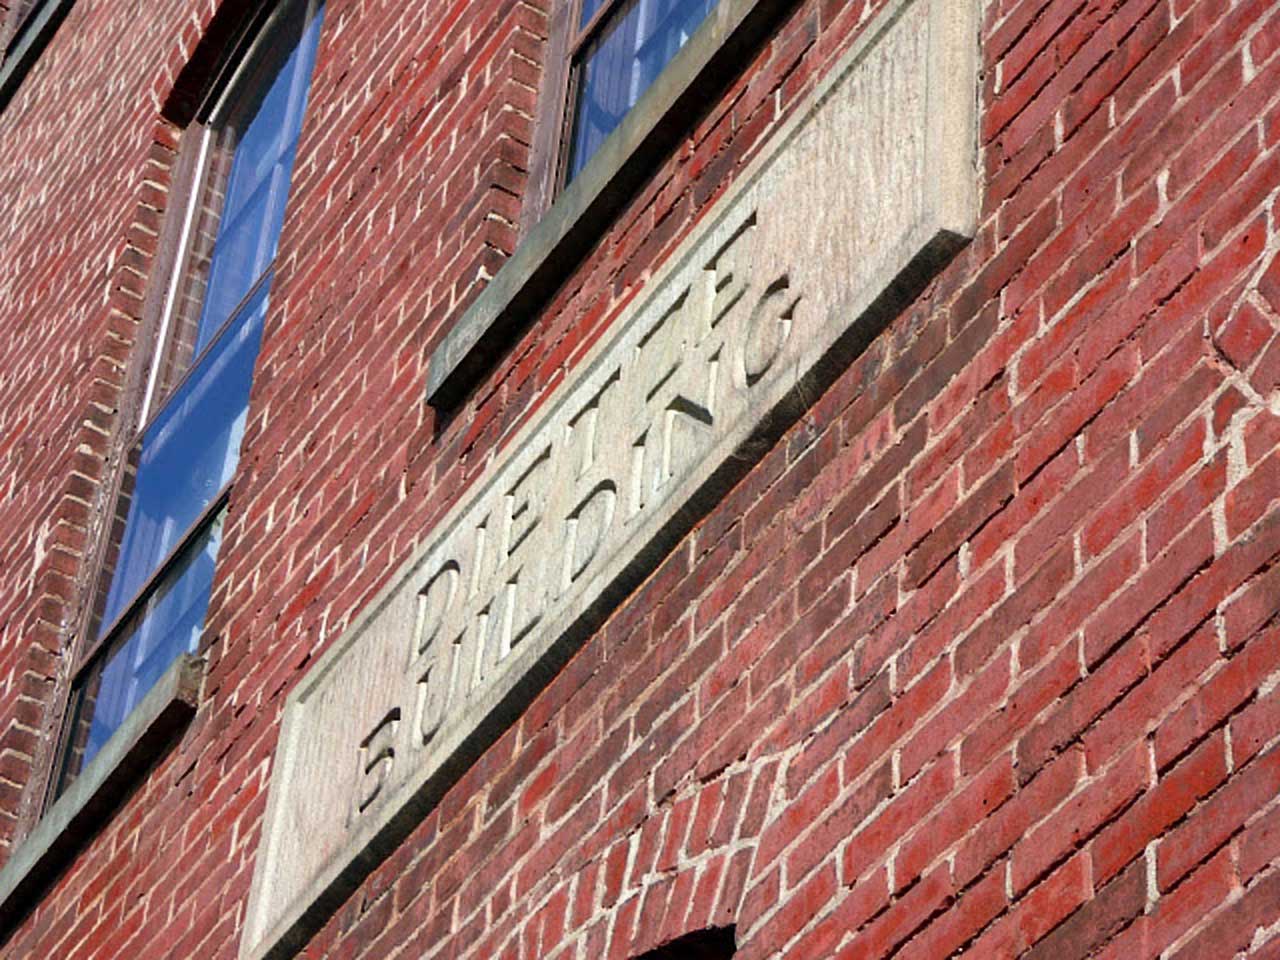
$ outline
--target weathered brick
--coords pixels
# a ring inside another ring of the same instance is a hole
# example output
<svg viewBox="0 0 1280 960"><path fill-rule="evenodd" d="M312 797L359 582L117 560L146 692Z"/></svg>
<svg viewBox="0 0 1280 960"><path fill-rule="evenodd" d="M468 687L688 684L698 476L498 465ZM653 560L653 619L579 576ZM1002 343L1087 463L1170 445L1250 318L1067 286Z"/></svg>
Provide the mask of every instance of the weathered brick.
<svg viewBox="0 0 1280 960"><path fill-rule="evenodd" d="M1116 760L1112 767L1078 790L1070 799L1014 847L1011 864L1012 883L1014 891L1022 891L1042 876L1045 870L1095 832L1140 794L1150 783L1148 751L1145 743L1140 742Z"/></svg>
<svg viewBox="0 0 1280 960"><path fill-rule="evenodd" d="M1204 743L1177 766L1163 774L1152 788L1095 839L1091 845L1095 883L1104 882L1114 875L1132 859L1140 856L1147 844L1156 840L1170 826L1178 820L1202 798L1216 789L1228 777L1225 737L1215 736Z"/></svg>
<svg viewBox="0 0 1280 960"><path fill-rule="evenodd" d="M1219 847L1257 811L1280 791L1280 752L1274 749L1253 760L1228 783L1199 807L1162 841L1158 850L1157 878L1161 891L1171 888L1191 869Z"/></svg>
<svg viewBox="0 0 1280 960"><path fill-rule="evenodd" d="M634 958L693 929L735 924L739 957L1160 956L1266 955L1276 922L1279 536L1280 261L1274 248L1280 161L1280 17L1269 0L990 0L982 5L979 181L982 209L975 237L787 429L627 596L537 698L310 939L308 957ZM890 0L783 5L671 129L583 248L544 277L545 296L451 412L422 404L430 353L529 236L535 218L526 207L554 4L448 0L423 17L423 4L330 4L206 631L202 711L4 941L14 956L151 959L234 954L242 933L283 698L540 409L549 404L695 226L718 217L721 199ZM11 318L0 355L0 633L0 857L26 834L85 596L141 355L183 126L200 84L183 68L235 3L162 2L141 21L118 0L76 5L0 116L0 194L6 198L0 312Z"/></svg>

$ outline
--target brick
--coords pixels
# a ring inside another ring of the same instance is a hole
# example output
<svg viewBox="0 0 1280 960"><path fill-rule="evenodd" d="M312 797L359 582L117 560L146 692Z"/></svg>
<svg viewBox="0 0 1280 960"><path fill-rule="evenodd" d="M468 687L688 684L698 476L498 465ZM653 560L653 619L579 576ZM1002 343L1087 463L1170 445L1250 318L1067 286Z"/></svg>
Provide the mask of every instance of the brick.
<svg viewBox="0 0 1280 960"><path fill-rule="evenodd" d="M1001 805L984 821L983 828L970 834L957 850L954 871L957 884L963 888L1012 848L1043 815L1045 810L1052 810L1071 793L1082 773L1082 757L1076 752L1068 751L1049 764L1030 782L1022 786L1014 796Z"/></svg>
<svg viewBox="0 0 1280 960"><path fill-rule="evenodd" d="M1043 960L1054 957L1086 955L1143 912L1147 899L1145 862L1134 863L1118 877L1098 889L1092 899L1084 905L1025 955L1030 960Z"/></svg>
<svg viewBox="0 0 1280 960"><path fill-rule="evenodd" d="M1096 664L1118 641L1146 620L1149 614L1213 557L1212 523L1207 517L1185 532L1161 555L1153 560L1132 584L1093 618L1086 629L1085 648L1086 662L1090 665ZM1176 640L1175 636L1168 636L1168 641Z"/></svg>
<svg viewBox="0 0 1280 960"><path fill-rule="evenodd" d="M1205 618L1212 607L1215 593L1228 594L1269 565L1280 550L1280 543L1270 533L1280 521L1280 517L1272 516L1263 521L1256 536L1243 538L1228 549L1209 566L1195 576L1153 616L1145 628L1156 641L1152 647L1161 655L1179 641L1192 626ZM1247 633L1242 636L1238 623L1232 635L1239 643L1247 638ZM1257 610L1256 606L1244 616L1244 625L1248 623Z"/></svg>
<svg viewBox="0 0 1280 960"><path fill-rule="evenodd" d="M929 960L942 956L949 956L1008 906L1001 871L993 871L958 897L953 905L931 919L924 928L904 945L899 955L905 960Z"/></svg>
<svg viewBox="0 0 1280 960"><path fill-rule="evenodd" d="M836 755L848 743L856 737L890 705L889 673L883 672L864 688L850 704L836 712L825 728L814 735L803 754L796 757L787 767L787 782L789 795L795 796L816 770Z"/></svg>
<svg viewBox="0 0 1280 960"><path fill-rule="evenodd" d="M1263 812L1242 834L1239 841L1240 859L1239 869L1242 881L1247 882L1280 859L1280 824L1275 815L1276 811L1273 806L1268 812Z"/></svg>
<svg viewBox="0 0 1280 960"><path fill-rule="evenodd" d="M930 706L943 697L951 689L952 675L948 662L942 661L906 690L896 696L891 707L880 714L864 733L845 750L841 761L846 782L852 782L878 763L892 746L914 727Z"/></svg>
<svg viewBox="0 0 1280 960"><path fill-rule="evenodd" d="M1203 916L1228 898L1234 888L1234 873L1230 858L1225 850L1190 876L1172 892L1156 901L1145 916L1140 917L1102 949L1098 956L1107 960L1119 960L1137 955L1157 956L1185 933Z"/></svg>
<svg viewBox="0 0 1280 960"><path fill-rule="evenodd" d="M1249 376L1249 381L1255 391L1264 396L1270 396L1280 385L1280 339L1273 339L1264 351Z"/></svg>
<svg viewBox="0 0 1280 960"><path fill-rule="evenodd" d="M838 768L832 768L795 798L779 818L773 819L762 834L760 844L760 853L765 862L772 862L792 839L814 824L837 799L840 789L841 780Z"/></svg>
<svg viewBox="0 0 1280 960"><path fill-rule="evenodd" d="M842 839L866 819L877 806L892 794L892 775L888 765L883 765L874 771L845 798L826 813L813 832L799 842L785 859L789 883L801 878L820 861L833 855Z"/></svg>
<svg viewBox="0 0 1280 960"><path fill-rule="evenodd" d="M1271 510L1271 506L1277 498L1275 483L1280 480L1280 450L1256 465L1240 483L1227 493L1226 504L1227 532L1234 539L1239 537L1260 518Z"/></svg>
<svg viewBox="0 0 1280 960"><path fill-rule="evenodd" d="M944 906L953 891L946 866L942 865L923 878L861 933L855 941L835 956L840 960L850 960L862 956L881 956L889 954L911 934L926 919Z"/></svg>
<svg viewBox="0 0 1280 960"><path fill-rule="evenodd" d="M1190 96L1185 98L1181 105L1157 131L1154 139L1143 149L1139 150L1125 168L1123 178L1125 192L1129 194L1155 175L1169 143L1186 142L1192 132L1201 127L1217 105L1228 100L1243 87L1243 66L1239 54L1216 61L1214 73Z"/></svg>
<svg viewBox="0 0 1280 960"><path fill-rule="evenodd" d="M844 848L841 858L842 874L847 883L866 875L868 869L886 853L894 842L903 836L944 798L951 790L954 777L951 767L944 759L918 774L918 778L897 792L890 803L869 819L859 824L855 821L848 825L856 827Z"/></svg>
<svg viewBox="0 0 1280 960"><path fill-rule="evenodd" d="M1266 411L1259 411L1257 415L1249 419L1245 427L1245 440L1246 460L1248 464L1255 465L1265 459L1268 453L1280 446L1280 416L1269 415Z"/></svg>
<svg viewBox="0 0 1280 960"><path fill-rule="evenodd" d="M1054 605L1053 630L1039 629L1030 631L1019 648L1019 661L1023 669L1031 669L1052 652L1050 644L1060 642L1063 636L1070 636L1094 613L1120 592L1137 571L1141 561L1141 541L1136 533L1095 564L1068 589Z"/></svg>
<svg viewBox="0 0 1280 960"><path fill-rule="evenodd" d="M1149 654L1145 644L1139 641L1124 645L1056 702L1038 722L1029 725L1017 743L1019 777L1025 781L1036 774L1047 761L1069 743L1078 740L1082 732L1106 713L1108 718L1119 715L1116 702L1137 685L1150 669ZM1096 769L1097 764L1090 759L1090 767Z"/></svg>
<svg viewBox="0 0 1280 960"><path fill-rule="evenodd" d="M1157 881L1161 891L1168 890L1200 862L1208 857L1252 816L1272 800L1280 790L1280 751L1272 750L1251 761L1226 785L1201 805L1160 843L1157 853Z"/></svg>
<svg viewBox="0 0 1280 960"><path fill-rule="evenodd" d="M1174 956L1188 957L1205 956L1215 951L1235 953L1252 944L1258 929L1273 926L1276 916L1276 903L1280 901L1280 873L1273 872L1260 880L1245 891L1242 897L1229 906L1190 941L1178 949Z"/></svg>
<svg viewBox="0 0 1280 960"><path fill-rule="evenodd" d="M1015 426L1027 436L1016 456L1016 479L1019 484L1024 483L1082 427L1096 415L1136 378L1138 366L1136 353L1131 350L1121 350L1094 371L1066 369L1059 380L1052 379L1052 372L1041 390L1050 393L1048 397L1031 397L1021 415L1015 410ZM1048 419L1033 418L1041 404L1058 407ZM1077 374L1087 374L1087 379L1077 380Z"/></svg>
<svg viewBox="0 0 1280 960"><path fill-rule="evenodd" d="M1273 258L1258 282L1258 290L1276 313L1280 315L1280 255ZM1246 335L1246 340L1241 346L1252 344L1256 347L1261 345L1261 339L1252 330L1258 321L1250 317L1245 323L1241 333Z"/></svg>
<svg viewBox="0 0 1280 960"><path fill-rule="evenodd" d="M1023 954L1068 916L1075 912L1090 896L1092 891L1087 872L1088 866L1083 855L1077 855L1066 862L1033 889L965 951L961 956L971 958L991 956L1017 956Z"/></svg>
<svg viewBox="0 0 1280 960"><path fill-rule="evenodd" d="M909 683L931 665L940 654L958 637L966 633L975 621L989 611L1006 593L1005 572L1001 566L995 566L969 585L923 629L905 643L900 652L896 664L901 683Z"/></svg>
<svg viewBox="0 0 1280 960"><path fill-rule="evenodd" d="M1182 707L1163 719L1155 732L1154 748L1157 767L1162 769L1208 732L1216 727L1250 697L1261 684L1280 667L1280 650L1274 642L1277 636L1273 630L1270 635L1259 636L1212 675Z"/></svg>
<svg viewBox="0 0 1280 960"><path fill-rule="evenodd" d="M842 530L835 514L828 520L824 534L826 545L820 558L799 583L798 600L802 608L807 607L833 579L851 568L867 549L876 544L899 519L901 508L897 489L888 493L855 523Z"/></svg>
<svg viewBox="0 0 1280 960"><path fill-rule="evenodd" d="M849 931L858 929L869 919L880 912L890 901L885 871L881 870L862 880L836 902L832 910L810 930L799 938L787 955L797 960L811 956L833 956L836 947L847 935ZM750 950L752 945L747 945L746 950Z"/></svg>
<svg viewBox="0 0 1280 960"><path fill-rule="evenodd" d="M1195 688L1200 678L1218 665L1218 644L1215 632L1207 626L1197 631L1120 700L1083 738L1087 761L1091 770L1100 769L1129 742L1145 735L1159 727L1170 705L1177 702L1184 691ZM1140 637L1130 643L1142 643Z"/></svg>
<svg viewBox="0 0 1280 960"><path fill-rule="evenodd" d="M872 668L868 656L869 639L896 614L897 583L891 577L881 577L862 595L854 594L853 603L827 635L812 646L800 659L795 668L797 686L803 688L828 672L837 664L848 660L852 668L853 687L858 688L866 681L865 673ZM844 591L843 582L835 588ZM878 669L884 664L877 664L873 669Z"/></svg>
<svg viewBox="0 0 1280 960"><path fill-rule="evenodd" d="M1214 333L1214 344L1238 370L1247 371L1253 366L1276 331L1271 322L1248 301L1241 304L1236 314Z"/></svg>
<svg viewBox="0 0 1280 960"><path fill-rule="evenodd" d="M835 894L836 886L834 865L828 864L817 872L792 896L780 908L765 924L753 938L761 945L757 949L776 949L785 943L801 930Z"/></svg>
<svg viewBox="0 0 1280 960"><path fill-rule="evenodd" d="M1140 856L1148 843L1155 841L1201 799L1216 790L1226 779L1229 774L1224 736L1216 735L1204 743L1175 767L1161 775L1154 786L1096 838L1091 845L1095 883L1104 882L1118 872L1131 860Z"/></svg>
<svg viewBox="0 0 1280 960"><path fill-rule="evenodd" d="M301 949L307 956L582 957L629 960L694 929L734 924L741 958L865 957L1271 956L1277 918L1278 553L1280 260L1274 249L1280 170L1280 16L1271 0L990 0L981 5L981 221L974 237L821 396L806 396L797 418L638 588L624 596L507 734L492 745ZM554 5L451 0L329 10L312 96L202 651L209 662L200 714L5 938L14 956L145 960L234 953L249 892L283 698L538 411L550 404L693 227L716 218L728 190L886 4L835 0L778 11L668 133L577 254L547 272L544 293L452 412L425 407L421 390L430 353L536 226L526 199ZM0 858L22 837L75 627L100 528L166 245L160 237L196 78L232 7L175 0L140 20L118 0L76 6L0 115L4 315L13 317L0 352L0 677Z"/></svg>
<svg viewBox="0 0 1280 960"><path fill-rule="evenodd" d="M1146 541L1148 552L1158 555L1184 530L1212 508L1226 488L1229 450L1221 447L1210 461L1194 473L1181 485L1168 494L1166 500L1149 515L1146 521Z"/></svg>
<svg viewBox="0 0 1280 960"><path fill-rule="evenodd" d="M1264 685L1270 688L1270 692L1259 695L1255 701L1231 721L1231 728L1233 756L1239 764L1244 764L1257 755L1263 748L1280 734L1280 686L1275 685L1276 676L1273 674L1262 681Z"/></svg>
<svg viewBox="0 0 1280 960"><path fill-rule="evenodd" d="M695 888L685 919L686 928L696 928L709 924L717 906L717 896L721 883L728 875L724 858L716 858L703 865L699 870L695 882ZM745 913L745 900L741 905Z"/></svg>
<svg viewBox="0 0 1280 960"><path fill-rule="evenodd" d="M1073 558L1070 550L1064 547L1059 549L1022 583L1017 585L984 622L956 647L954 656L958 675L967 676L976 671L996 649L1044 610L1069 582L1072 576Z"/></svg>
<svg viewBox="0 0 1280 960"><path fill-rule="evenodd" d="M1070 445L1058 453L1029 483L1022 485L1009 505L992 519L971 541L971 559L975 567L981 568L1000 550L1005 548L1011 539L1031 526L1031 521L1043 512L1060 495L1080 469L1079 455L1075 445ZM1031 535L1029 530L1024 538L1037 544L1037 555L1054 544L1057 538L1040 534ZM1122 470L1125 464L1117 456L1113 469ZM1056 522L1055 526L1072 523L1070 518Z"/></svg>
<svg viewBox="0 0 1280 960"><path fill-rule="evenodd" d="M1146 468L1131 478L1102 509L1082 532L1082 543L1087 555L1098 555L1142 513L1151 508L1156 500L1199 462L1203 456L1207 428L1203 420L1194 420L1176 436Z"/></svg>
<svg viewBox="0 0 1280 960"><path fill-rule="evenodd" d="M1022 891L1032 884L1054 863L1096 832L1102 826L1135 799L1150 783L1147 745L1140 742L1117 759L1110 769L1079 789L1059 810L1030 832L1014 847L1011 863L1012 886L1015 891Z"/></svg>
<svg viewBox="0 0 1280 960"><path fill-rule="evenodd" d="M894 863L895 881L899 889L909 885L939 856L961 838L969 825L982 822L988 815L1000 807L1013 793L1015 786L1010 756L1005 755L991 764L958 792L936 813L919 827L900 848Z"/></svg>
<svg viewBox="0 0 1280 960"><path fill-rule="evenodd" d="M1033 672L1024 676L1005 703L971 732L961 744L960 758L962 771L969 774L982 768L991 757L1014 742L1020 730L1075 684L1080 676L1079 652L1075 645L1069 643L1060 648L1058 652Z"/></svg>
<svg viewBox="0 0 1280 960"><path fill-rule="evenodd" d="M1012 672L1011 654L998 656L961 691L954 693L948 704L923 725L903 746L899 753L899 777L904 781L912 779L918 771L958 740L982 718L991 704L1003 700L1010 683Z"/></svg>

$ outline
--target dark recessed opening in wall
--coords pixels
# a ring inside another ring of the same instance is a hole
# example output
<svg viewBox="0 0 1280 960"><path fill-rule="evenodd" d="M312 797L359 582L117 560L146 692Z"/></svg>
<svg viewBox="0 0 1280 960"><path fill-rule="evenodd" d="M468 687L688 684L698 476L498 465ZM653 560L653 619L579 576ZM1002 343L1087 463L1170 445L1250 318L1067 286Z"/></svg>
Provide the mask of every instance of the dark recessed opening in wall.
<svg viewBox="0 0 1280 960"><path fill-rule="evenodd" d="M730 960L736 952L734 927L722 927L693 932L636 958L636 960Z"/></svg>

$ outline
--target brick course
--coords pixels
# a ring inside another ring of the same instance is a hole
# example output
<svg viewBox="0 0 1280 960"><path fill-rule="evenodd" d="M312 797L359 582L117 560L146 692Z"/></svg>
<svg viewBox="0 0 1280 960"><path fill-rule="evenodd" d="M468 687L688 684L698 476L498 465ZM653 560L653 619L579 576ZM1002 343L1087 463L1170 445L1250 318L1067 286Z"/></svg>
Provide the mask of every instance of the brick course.
<svg viewBox="0 0 1280 960"><path fill-rule="evenodd" d="M701 926L736 924L739 958L1273 956L1280 947L1280 153L1280 12L1262 0L986 0L982 44L982 222L976 238L666 559L305 949L305 957L631 958ZM205 642L208 676L198 717L0 948L7 957L235 957L285 694L596 339L881 5L867 0L804 0L728 83L461 409L444 418L422 403L429 350L515 248L548 20L544 1L452 0L447 4L330 0ZM167 0L137 19L127 3L80 1L0 119L0 310L8 331L0 350L0 841L6 853L32 819L35 766L50 743L121 422L178 134L161 107L217 6Z"/></svg>

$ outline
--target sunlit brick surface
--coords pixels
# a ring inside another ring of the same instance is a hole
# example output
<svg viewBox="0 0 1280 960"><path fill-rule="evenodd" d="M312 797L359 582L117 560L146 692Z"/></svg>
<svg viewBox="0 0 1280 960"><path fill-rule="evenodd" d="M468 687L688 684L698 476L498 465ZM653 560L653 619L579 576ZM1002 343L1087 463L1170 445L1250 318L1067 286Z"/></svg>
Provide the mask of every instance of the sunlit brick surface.
<svg viewBox="0 0 1280 960"><path fill-rule="evenodd" d="M1280 932L1280 10L1266 0L986 0L980 98L982 215L978 236L668 557L306 948L306 958L631 958L694 928L736 924L739 958L1274 957ZM701 116L539 316L447 423L422 402L430 349L515 248L547 22L542 3L330 0L204 648L210 667L196 720L0 949L5 956L81 960L236 957L285 695L603 331L868 21L877 3L802 1ZM0 120L0 825L10 845L31 823L33 778L64 685L121 402L178 140L159 108L213 13L212 3L80 0Z"/></svg>

